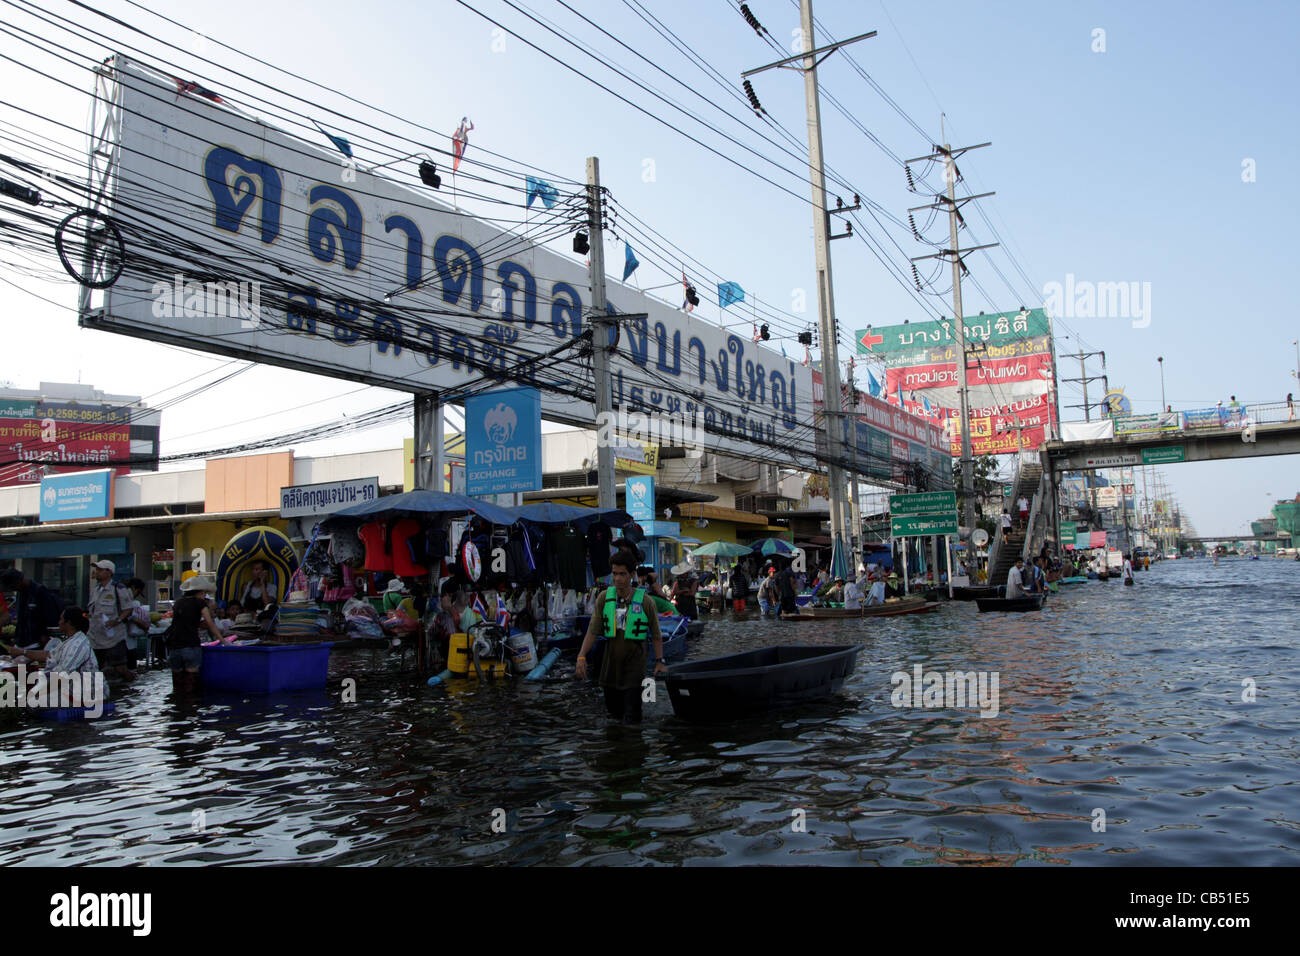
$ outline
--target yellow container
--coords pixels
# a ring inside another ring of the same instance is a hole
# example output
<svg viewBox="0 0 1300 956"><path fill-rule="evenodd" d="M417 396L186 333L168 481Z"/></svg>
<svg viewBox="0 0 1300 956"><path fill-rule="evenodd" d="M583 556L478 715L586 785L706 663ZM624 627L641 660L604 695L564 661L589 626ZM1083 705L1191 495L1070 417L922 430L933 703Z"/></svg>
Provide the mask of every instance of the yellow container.
<svg viewBox="0 0 1300 956"><path fill-rule="evenodd" d="M474 665L472 651L472 638L466 633L455 633L450 636L447 667L454 675L477 677ZM494 660L484 660L479 663L485 679L503 679L507 674L507 662Z"/></svg>

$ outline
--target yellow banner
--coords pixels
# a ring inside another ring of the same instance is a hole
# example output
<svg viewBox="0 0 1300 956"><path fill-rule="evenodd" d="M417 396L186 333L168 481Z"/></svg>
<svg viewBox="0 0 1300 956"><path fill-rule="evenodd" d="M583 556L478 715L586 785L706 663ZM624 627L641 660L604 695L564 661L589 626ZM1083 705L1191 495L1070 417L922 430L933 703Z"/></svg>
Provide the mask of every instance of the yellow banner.
<svg viewBox="0 0 1300 956"><path fill-rule="evenodd" d="M660 446L656 443L645 443L627 439L620 439L620 444L615 450L615 470L642 475L654 475L657 471Z"/></svg>

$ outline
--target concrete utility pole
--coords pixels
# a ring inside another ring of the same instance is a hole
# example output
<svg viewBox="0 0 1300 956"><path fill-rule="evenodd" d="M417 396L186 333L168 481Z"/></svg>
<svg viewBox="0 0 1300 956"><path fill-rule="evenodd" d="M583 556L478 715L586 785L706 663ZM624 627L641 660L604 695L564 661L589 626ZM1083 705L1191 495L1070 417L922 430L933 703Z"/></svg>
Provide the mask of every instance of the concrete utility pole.
<svg viewBox="0 0 1300 956"><path fill-rule="evenodd" d="M1086 369L1086 360L1091 357L1102 356L1103 370L1105 363L1105 351L1081 352L1072 354L1062 354L1062 358L1078 358L1081 365L1081 377L1062 379L1063 382L1080 382L1083 390L1083 408L1086 421L1090 421L1090 408L1087 387L1089 382L1097 380L1107 381L1105 375L1088 376ZM1070 407L1078 408L1082 406L1075 405Z"/></svg>
<svg viewBox="0 0 1300 956"><path fill-rule="evenodd" d="M589 157L586 164L588 200L589 260L592 312L591 319L595 400L594 404L598 421L607 420L611 410L611 393L609 369L608 340L609 320L607 316L603 238L603 220L604 206L600 183L598 158ZM613 445L598 441L597 456L598 486L598 506L604 510L617 507Z"/></svg>
<svg viewBox="0 0 1300 956"><path fill-rule="evenodd" d="M742 73L747 91L756 110L762 110L747 78L770 69L784 67L799 69L804 73L808 128L810 180L813 207L817 294L822 361L824 412L826 427L832 544L846 550L850 543L846 536L846 492L842 461L842 437L844 414L837 355L838 343L834 313L833 288L829 243L829 211L827 205L820 114L819 91L816 66L828 55L841 47L876 35L874 31L816 48L812 0L800 0L804 52Z"/></svg>
<svg viewBox="0 0 1300 956"><path fill-rule="evenodd" d="M910 163L926 160L943 160L947 194L937 196L935 204L909 209L909 214L921 209L946 207L949 215L951 248L932 255L913 257L912 262L933 258L951 258L953 270L953 295L955 334L959 356L957 364L957 381L961 427L962 492L965 504L963 522L973 533L975 526L975 512L973 462L969 423L968 375L968 352L966 347L960 281L964 268L962 254L998 246L993 243L961 249L958 244L958 226L965 223L959 208L968 202L995 195L991 192L963 197L959 202L955 194L955 185L960 176L956 163L957 156L992 144L986 142L954 150L949 144L934 147L934 152L927 156L904 161L911 182ZM975 547L967 546L967 574L973 582L977 566Z"/></svg>

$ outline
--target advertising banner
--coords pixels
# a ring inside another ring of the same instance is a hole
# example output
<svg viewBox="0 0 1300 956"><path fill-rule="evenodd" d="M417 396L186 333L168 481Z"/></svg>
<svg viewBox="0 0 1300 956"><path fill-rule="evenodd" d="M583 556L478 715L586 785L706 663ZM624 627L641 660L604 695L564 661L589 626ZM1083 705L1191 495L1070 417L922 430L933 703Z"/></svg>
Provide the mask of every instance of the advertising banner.
<svg viewBox="0 0 1300 956"><path fill-rule="evenodd" d="M113 466L116 474L125 475L131 470L156 470L157 464L147 459L157 457L160 413L137 406L89 402L34 401L29 399L0 398L0 487L39 482L43 476ZM128 463L133 456L143 460L134 467Z"/></svg>
<svg viewBox="0 0 1300 956"><path fill-rule="evenodd" d="M546 417L588 427L594 420L591 373L582 349L590 325L590 279L586 264L454 209L436 191L399 185L398 178L414 181L416 161L379 173L219 103L178 91L176 81L117 55L113 72L120 98L111 209L125 234L166 234L167 246L129 259L118 284L93 297L81 320L86 326L411 393L454 391L488 378L540 388ZM622 315L611 360L611 406L693 421L700 415L709 449L754 456L779 449L794 462L812 463L811 371L763 345L611 280L607 296L611 313Z"/></svg>
<svg viewBox="0 0 1300 956"><path fill-rule="evenodd" d="M629 439L619 439L622 443L614 448L616 470L634 474L653 475L657 472L660 446L656 443L641 442Z"/></svg>
<svg viewBox="0 0 1300 956"><path fill-rule="evenodd" d="M653 476L638 476L626 478L625 487L625 510L637 523L655 520L655 480Z"/></svg>
<svg viewBox="0 0 1300 956"><path fill-rule="evenodd" d="M114 475L112 470L95 471L47 477L41 480L39 518L41 522L102 519L112 517L112 486Z"/></svg>
<svg viewBox="0 0 1300 956"><path fill-rule="evenodd" d="M542 486L541 420L541 400L537 388L497 389L471 396L465 400L466 444L466 492L472 496L536 490Z"/></svg>

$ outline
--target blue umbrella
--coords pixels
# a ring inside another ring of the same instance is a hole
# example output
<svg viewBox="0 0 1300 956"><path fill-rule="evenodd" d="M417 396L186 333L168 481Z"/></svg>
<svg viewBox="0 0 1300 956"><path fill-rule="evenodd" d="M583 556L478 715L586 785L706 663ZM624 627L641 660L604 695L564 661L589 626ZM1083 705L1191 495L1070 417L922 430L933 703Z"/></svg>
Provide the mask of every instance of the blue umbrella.
<svg viewBox="0 0 1300 956"><path fill-rule="evenodd" d="M752 543L751 547L753 551L765 556L778 555L792 555L796 549L789 543L781 539L770 537Z"/></svg>
<svg viewBox="0 0 1300 956"><path fill-rule="evenodd" d="M387 518L419 515L423 516L438 515L463 516L470 513L475 513L493 524L511 526L519 519L512 511L489 502L458 494L427 490L415 490L408 492L382 497L337 511L329 518Z"/></svg>

